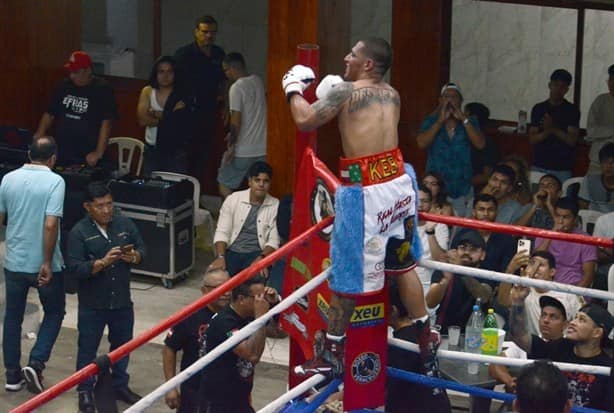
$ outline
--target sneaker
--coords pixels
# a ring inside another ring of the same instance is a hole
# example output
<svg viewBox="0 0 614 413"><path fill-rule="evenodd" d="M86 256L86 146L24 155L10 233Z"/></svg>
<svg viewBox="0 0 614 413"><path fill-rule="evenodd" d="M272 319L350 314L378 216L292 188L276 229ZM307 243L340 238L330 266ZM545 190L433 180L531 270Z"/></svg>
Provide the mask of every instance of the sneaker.
<svg viewBox="0 0 614 413"><path fill-rule="evenodd" d="M22 374L27 384L27 388L31 393L38 394L43 392L44 388L42 384L43 378L41 372L30 366L27 366L22 369Z"/></svg>
<svg viewBox="0 0 614 413"><path fill-rule="evenodd" d="M344 345L345 339L339 341L335 341L328 338L322 338L323 334L316 334L314 345L314 358L294 368L294 373L298 376L308 378L317 374L322 374L329 378L342 378L344 371Z"/></svg>
<svg viewBox="0 0 614 413"><path fill-rule="evenodd" d="M95 408L93 395L91 390L86 390L84 391L78 391L78 397L79 413L95 413L96 409Z"/></svg>
<svg viewBox="0 0 614 413"><path fill-rule="evenodd" d="M23 388L25 384L25 380L22 376L20 371L13 372L11 371L6 373L6 379L5 390L11 392L15 392L19 391Z"/></svg>

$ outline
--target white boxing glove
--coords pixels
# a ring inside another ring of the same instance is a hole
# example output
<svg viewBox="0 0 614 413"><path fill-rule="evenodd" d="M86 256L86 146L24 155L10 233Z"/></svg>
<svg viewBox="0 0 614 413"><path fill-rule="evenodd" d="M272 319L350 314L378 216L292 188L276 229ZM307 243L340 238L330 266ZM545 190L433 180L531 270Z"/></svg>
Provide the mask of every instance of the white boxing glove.
<svg viewBox="0 0 614 413"><path fill-rule="evenodd" d="M343 80L340 76L336 75L326 75L320 82L315 92L318 99L322 99L327 96L334 87L338 84L343 82Z"/></svg>
<svg viewBox="0 0 614 413"><path fill-rule="evenodd" d="M312 69L309 67L301 65L295 65L285 74L282 80L282 86L288 99L292 94L297 93L302 95L304 90L315 80L315 75Z"/></svg>

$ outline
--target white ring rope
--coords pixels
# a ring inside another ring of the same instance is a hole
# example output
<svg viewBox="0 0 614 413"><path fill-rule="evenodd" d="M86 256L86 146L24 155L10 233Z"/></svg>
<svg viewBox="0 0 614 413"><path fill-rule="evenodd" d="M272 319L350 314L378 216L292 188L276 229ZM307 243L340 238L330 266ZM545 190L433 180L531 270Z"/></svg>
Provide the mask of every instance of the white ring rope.
<svg viewBox="0 0 614 413"><path fill-rule="evenodd" d="M312 388L316 386L327 379L323 374L317 374L304 381L267 405L258 411L257 413L275 413L281 408L288 402L298 397Z"/></svg>
<svg viewBox="0 0 614 413"><path fill-rule="evenodd" d="M246 339L259 329L265 325L268 320L292 306L300 298L306 295L327 279L330 273L330 266L317 276L313 278L272 308L266 313L248 324L211 351L175 376L162 384L129 408L124 412L141 412L152 405L157 399L162 397L169 391L173 389L199 372L207 365L229 350Z"/></svg>
<svg viewBox="0 0 614 413"><path fill-rule="evenodd" d="M489 363L503 365L520 367L534 362L535 360L526 359L528 360L510 358L497 356L492 356L439 349L437 353L438 357L455 360L470 361ZM591 365L557 362L552 363L564 371L572 371L581 372L605 376L610 376L611 372L611 367ZM388 343L399 348L417 353L419 353L419 345L392 337L388 337Z"/></svg>
<svg viewBox="0 0 614 413"><path fill-rule="evenodd" d="M614 301L614 293L610 292L550 281L541 280L509 274L488 270L451 264L430 260L420 260L420 265L427 268L475 277L498 281L512 284L516 284L550 290L560 291L577 295L591 297L610 301Z"/></svg>

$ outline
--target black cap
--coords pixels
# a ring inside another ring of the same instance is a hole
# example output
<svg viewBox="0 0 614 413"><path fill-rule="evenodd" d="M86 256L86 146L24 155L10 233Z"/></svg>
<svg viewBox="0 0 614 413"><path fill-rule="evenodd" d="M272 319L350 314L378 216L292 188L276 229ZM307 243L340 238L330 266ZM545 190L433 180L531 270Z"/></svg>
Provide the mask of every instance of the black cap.
<svg viewBox="0 0 614 413"><path fill-rule="evenodd" d="M546 295L539 297L539 301L540 307L542 309L547 306L553 307L557 308L562 312L564 319L568 320L568 315L565 307L561 301L551 296Z"/></svg>
<svg viewBox="0 0 614 413"><path fill-rule="evenodd" d="M468 243L477 248L486 249L486 244L483 238L477 231L472 229L467 229L469 230L464 230L459 233L454 239L452 243L451 248L456 249L460 244Z"/></svg>
<svg viewBox="0 0 614 413"><path fill-rule="evenodd" d="M584 306L579 310L589 316L596 324L604 329L604 336L608 336L610 332L614 326L614 318L608 311L608 310L601 306L593 303Z"/></svg>
<svg viewBox="0 0 614 413"><path fill-rule="evenodd" d="M572 82L572 77L571 73L564 69L556 69L551 75L550 79L551 81L560 80L564 82L569 86Z"/></svg>

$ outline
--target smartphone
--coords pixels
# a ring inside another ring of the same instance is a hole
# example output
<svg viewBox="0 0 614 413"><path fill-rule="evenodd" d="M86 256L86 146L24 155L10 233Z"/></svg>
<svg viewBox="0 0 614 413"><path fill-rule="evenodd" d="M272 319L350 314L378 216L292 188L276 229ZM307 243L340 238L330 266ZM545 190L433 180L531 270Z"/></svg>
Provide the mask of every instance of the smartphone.
<svg viewBox="0 0 614 413"><path fill-rule="evenodd" d="M121 247L121 252L125 254L126 253L132 252L134 249L134 244L128 244L126 245Z"/></svg>
<svg viewBox="0 0 614 413"><path fill-rule="evenodd" d="M522 238L518 240L517 245L517 253L521 252L525 252L526 254L530 255L531 251L531 240Z"/></svg>

